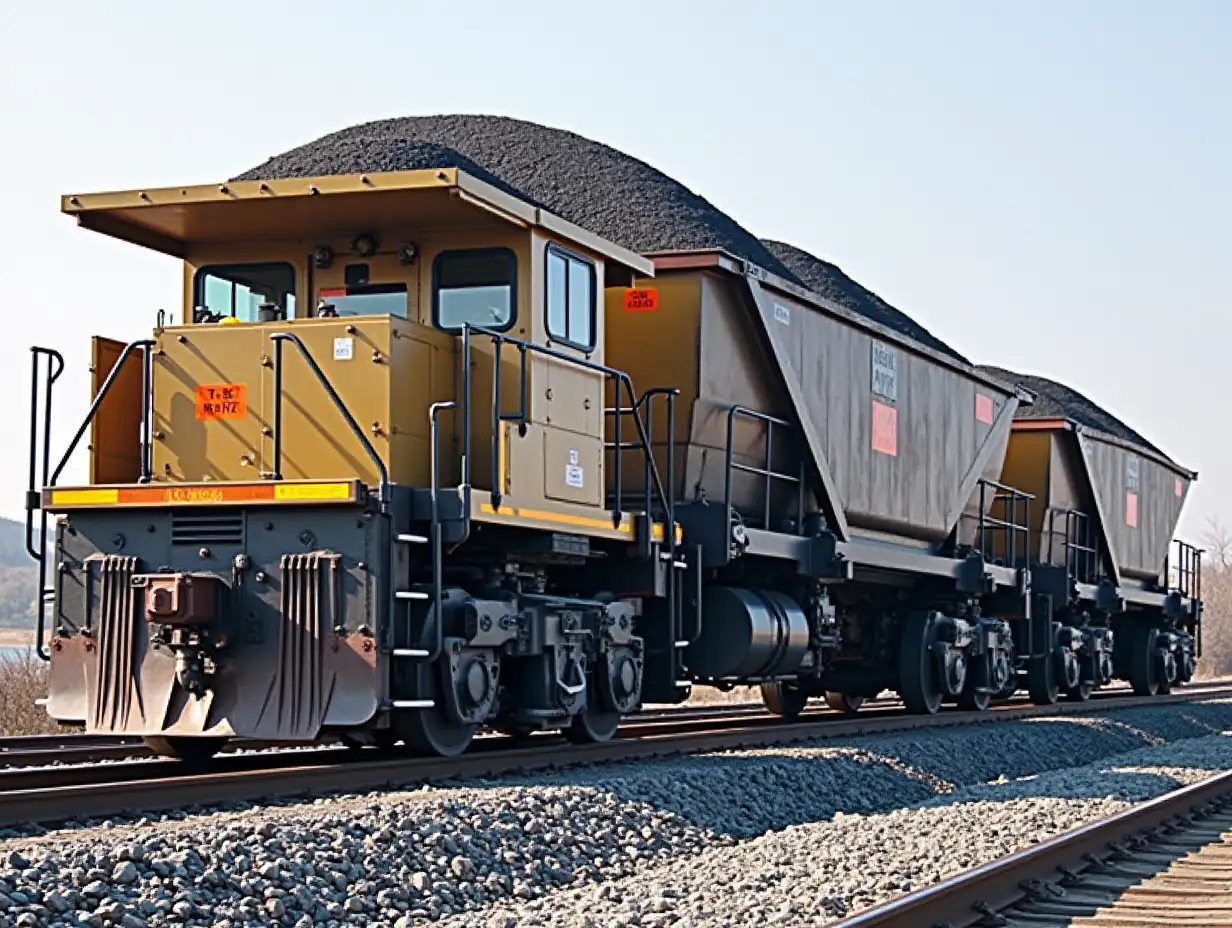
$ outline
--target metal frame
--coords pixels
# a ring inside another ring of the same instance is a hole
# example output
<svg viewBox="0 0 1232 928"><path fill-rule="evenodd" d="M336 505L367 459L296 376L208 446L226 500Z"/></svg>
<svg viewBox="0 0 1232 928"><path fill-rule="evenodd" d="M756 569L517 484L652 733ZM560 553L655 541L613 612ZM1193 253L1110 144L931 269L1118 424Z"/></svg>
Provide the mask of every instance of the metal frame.
<svg viewBox="0 0 1232 928"><path fill-rule="evenodd" d="M759 527L766 531L773 531L770 524L772 489L776 480L797 486L797 532L802 527L805 515L806 471L805 456L800 454L800 467L798 475L775 472L773 468L773 450L774 428L778 426L788 429L795 428L791 422L739 405L734 405L728 408L726 434L724 500L728 525L731 523L734 472L750 473L764 478L762 522ZM735 422L739 416L765 423L764 468L759 468L737 463L734 459L734 438Z"/></svg>
<svg viewBox="0 0 1232 928"><path fill-rule="evenodd" d="M993 560L993 553L989 548L989 541L999 536L1003 538L1006 566L1017 568L1030 566L1030 503L1034 495L1010 486L981 477L978 482L979 512L977 528L978 549L982 557L987 561ZM1003 519L989 515L986 511L998 502L1002 504ZM1022 510L1022 522L1017 521L1020 503ZM987 493L992 490L992 498L988 499ZM1020 537L1022 550L1019 555L1019 541Z"/></svg>

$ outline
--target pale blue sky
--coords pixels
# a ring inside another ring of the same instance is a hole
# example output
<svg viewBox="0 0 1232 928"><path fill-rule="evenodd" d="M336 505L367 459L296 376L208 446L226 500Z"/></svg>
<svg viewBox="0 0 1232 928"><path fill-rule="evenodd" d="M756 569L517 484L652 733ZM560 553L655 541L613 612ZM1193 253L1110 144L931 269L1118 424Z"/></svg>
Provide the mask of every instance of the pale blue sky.
<svg viewBox="0 0 1232 928"><path fill-rule="evenodd" d="M13 394L2 424L14 451L0 461L0 514L19 515L25 478L29 343L58 346L69 359L56 426L61 448L87 405L87 345L91 333L129 339L147 332L159 307L179 308L176 262L79 230L57 212L60 193L217 181L328 131L373 118L446 112L494 112L567 128L632 153L686 183L759 235L784 239L828 258L975 360L1051 375L1089 394L1201 474L1181 529L1195 536L1213 514L1232 521L1232 417L1228 409L1232 231L1232 2L1079 0L1028 3L853 0L846 2L509 2L347 4L264 1L185 3L0 0L0 158L5 186L0 205L0 274L6 306L0 361Z"/></svg>

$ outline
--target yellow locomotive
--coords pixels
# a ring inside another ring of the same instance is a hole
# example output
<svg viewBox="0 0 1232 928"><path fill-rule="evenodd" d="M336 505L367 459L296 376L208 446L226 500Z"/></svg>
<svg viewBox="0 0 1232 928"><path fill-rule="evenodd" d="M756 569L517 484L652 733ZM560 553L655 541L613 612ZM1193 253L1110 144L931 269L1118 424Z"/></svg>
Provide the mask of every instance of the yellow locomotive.
<svg viewBox="0 0 1232 928"><path fill-rule="evenodd" d="M309 743L331 733L355 744L400 742L439 755L463 752L481 726L517 736L558 729L575 741L603 741L643 702L681 702L695 685L760 684L767 704L785 716L819 695L847 711L889 686L916 712L935 712L945 700L977 711L1024 684L1037 702L1083 697L1115 675L1155 693L1188 680L1201 613L1195 552L1185 547L1190 580L1170 585L1165 563L1169 538L1194 475L1162 456L1102 443L1101 469L1073 469L1073 491L1048 490L1040 433L1023 415L1034 395L1002 377L884 328L755 263L719 248L638 254L462 167L233 181L224 184L69 196L61 209L83 227L183 260L183 320L129 345L95 338L94 398L86 419L57 464L45 435L31 444L31 535L56 516L53 547L35 544L45 595L38 649L51 663L49 715L67 725L143 736L162 755L210 756L233 737ZM88 433L90 476L87 486L60 486L63 467ZM1104 518L1133 459L1132 526ZM49 405L32 422L49 421L51 387L64 361L53 349L34 348ZM1062 418L1049 423L1057 461L1082 430Z"/></svg>

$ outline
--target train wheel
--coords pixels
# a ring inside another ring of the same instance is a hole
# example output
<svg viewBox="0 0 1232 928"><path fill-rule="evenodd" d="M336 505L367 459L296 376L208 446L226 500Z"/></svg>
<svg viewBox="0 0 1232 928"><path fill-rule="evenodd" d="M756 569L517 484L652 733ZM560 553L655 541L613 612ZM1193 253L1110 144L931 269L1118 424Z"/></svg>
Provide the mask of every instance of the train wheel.
<svg viewBox="0 0 1232 928"><path fill-rule="evenodd" d="M202 763L214 757L227 743L230 739L226 737L151 736L142 738L146 745L156 754L162 757L180 760L189 763Z"/></svg>
<svg viewBox="0 0 1232 928"><path fill-rule="evenodd" d="M942 703L943 695L931 646L934 638L932 616L927 610L911 613L903 623L900 643L899 694L908 711L914 714L934 714L938 712Z"/></svg>
<svg viewBox="0 0 1232 928"><path fill-rule="evenodd" d="M1156 657L1158 630L1147 625L1136 625L1130 635L1129 681L1135 696L1154 696L1160 691L1160 683Z"/></svg>
<svg viewBox="0 0 1232 928"><path fill-rule="evenodd" d="M783 682L776 683L761 683L760 691L764 705L770 712L786 718L793 718L799 716L804 710L808 698L802 690L795 684Z"/></svg>
<svg viewBox="0 0 1232 928"><path fill-rule="evenodd" d="M1068 701L1079 702L1084 702L1089 700L1093 691L1093 684L1079 684L1078 686L1070 688L1066 687L1065 694Z"/></svg>
<svg viewBox="0 0 1232 928"><path fill-rule="evenodd" d="M979 693L975 692L969 676L968 684L957 700L958 708L965 711L984 711L988 709L992 699L992 693Z"/></svg>
<svg viewBox="0 0 1232 928"><path fill-rule="evenodd" d="M825 701L830 708L848 715L853 715L859 712L865 701L866 697L830 691L825 694Z"/></svg>
<svg viewBox="0 0 1232 928"><path fill-rule="evenodd" d="M1042 657L1029 659L1027 673L1028 694L1035 705L1050 705L1055 704L1059 696L1060 688L1056 673L1055 660L1050 652Z"/></svg>
<svg viewBox="0 0 1232 928"><path fill-rule="evenodd" d="M589 703L587 708L575 715L569 727L564 730L565 738L574 744L600 743L610 741L615 735L622 717L618 712L592 707Z"/></svg>
<svg viewBox="0 0 1232 928"><path fill-rule="evenodd" d="M459 756L469 747L473 739L477 726L472 724L460 724L448 719L439 705L433 709L415 710L406 710L397 721L399 732L408 745L415 753L449 757Z"/></svg>

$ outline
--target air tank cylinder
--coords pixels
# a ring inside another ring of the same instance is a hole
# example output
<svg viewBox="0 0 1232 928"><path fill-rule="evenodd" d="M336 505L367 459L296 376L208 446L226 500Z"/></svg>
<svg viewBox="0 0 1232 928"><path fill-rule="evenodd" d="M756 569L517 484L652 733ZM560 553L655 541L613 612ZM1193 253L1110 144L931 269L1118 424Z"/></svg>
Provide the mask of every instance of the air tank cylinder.
<svg viewBox="0 0 1232 928"><path fill-rule="evenodd" d="M694 675L712 678L760 678L793 673L798 670L808 652L809 628L805 613L797 602L785 594L777 591L724 587L707 587L702 596L702 633L700 639L685 651L685 663Z"/></svg>

